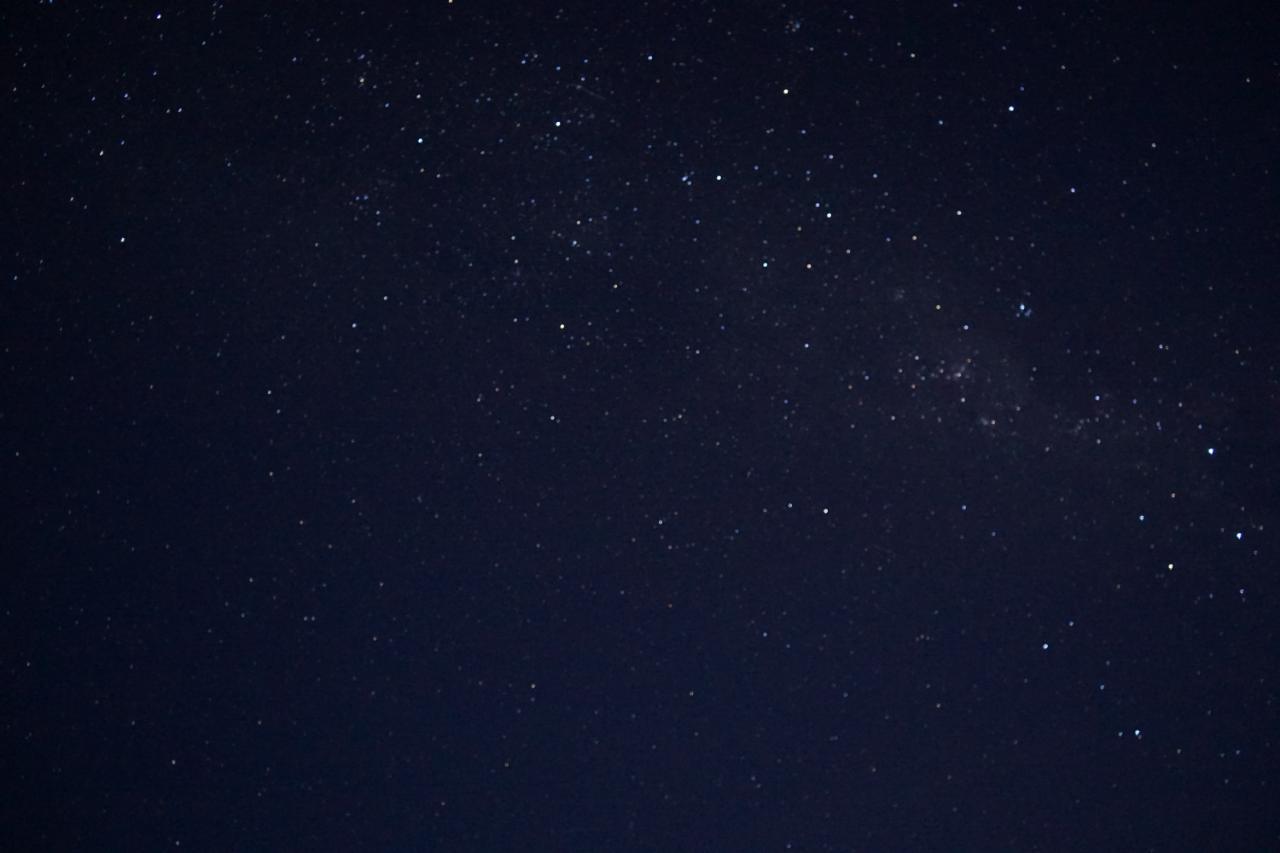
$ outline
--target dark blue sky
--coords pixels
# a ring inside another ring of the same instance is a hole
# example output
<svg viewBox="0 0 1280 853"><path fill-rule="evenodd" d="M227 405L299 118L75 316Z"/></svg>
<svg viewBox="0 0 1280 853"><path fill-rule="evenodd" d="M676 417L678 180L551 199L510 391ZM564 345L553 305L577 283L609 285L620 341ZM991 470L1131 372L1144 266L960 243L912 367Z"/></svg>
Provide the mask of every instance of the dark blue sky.
<svg viewBox="0 0 1280 853"><path fill-rule="evenodd" d="M1263 850L1280 846L1276 810L1277 382L1277 16L1266 4L1184 5L1148 16L1091 4L636 4L616 10L458 1L399 5L207 4L160 8L30 2L5 10L4 302L0 307L0 460L4 517L1 847L16 849L503 851Z"/></svg>

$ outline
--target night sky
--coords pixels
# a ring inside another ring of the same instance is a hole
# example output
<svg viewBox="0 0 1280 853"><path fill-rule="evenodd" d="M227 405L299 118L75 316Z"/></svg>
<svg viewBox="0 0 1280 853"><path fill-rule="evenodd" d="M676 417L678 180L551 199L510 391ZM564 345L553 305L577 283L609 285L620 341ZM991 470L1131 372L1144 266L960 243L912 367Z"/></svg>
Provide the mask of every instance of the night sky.
<svg viewBox="0 0 1280 853"><path fill-rule="evenodd" d="M4 6L0 350L0 672L0 847L7 850L414 851L1259 851L1280 849L1280 490L1280 180L1280 27L1271 5L871 3L641 3L581 7L435 0L401 6L210 2L157 6L22 1Z"/></svg>

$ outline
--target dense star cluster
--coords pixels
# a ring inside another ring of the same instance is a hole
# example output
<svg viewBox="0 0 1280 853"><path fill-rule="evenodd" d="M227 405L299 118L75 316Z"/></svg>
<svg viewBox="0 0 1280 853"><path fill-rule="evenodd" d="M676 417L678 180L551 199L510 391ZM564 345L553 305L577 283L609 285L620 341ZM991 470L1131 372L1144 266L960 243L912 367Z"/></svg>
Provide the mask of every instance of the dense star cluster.
<svg viewBox="0 0 1280 853"><path fill-rule="evenodd" d="M0 425L4 534L1 848L19 850L1259 850L1280 848L1276 600L1280 371L1274 292L1280 270L1278 19L1266 6L1140 11L967 2L553 5L434 0L400 5L14 3L0 13L6 53Z"/></svg>

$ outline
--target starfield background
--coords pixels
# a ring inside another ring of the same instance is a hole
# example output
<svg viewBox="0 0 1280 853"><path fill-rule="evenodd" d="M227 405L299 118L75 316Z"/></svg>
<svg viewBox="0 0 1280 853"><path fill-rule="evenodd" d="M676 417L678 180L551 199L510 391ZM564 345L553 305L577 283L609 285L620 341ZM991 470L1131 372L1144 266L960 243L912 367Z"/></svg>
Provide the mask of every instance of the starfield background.
<svg viewBox="0 0 1280 853"><path fill-rule="evenodd" d="M4 46L0 341L2 847L13 850L742 851L1257 851L1280 848L1277 593L1280 223L1277 13L1270 4L754 3L525 4L435 0L404 4L10 2L0 14Z"/></svg>

